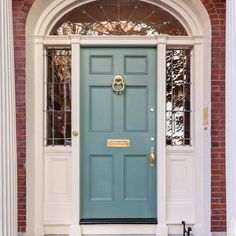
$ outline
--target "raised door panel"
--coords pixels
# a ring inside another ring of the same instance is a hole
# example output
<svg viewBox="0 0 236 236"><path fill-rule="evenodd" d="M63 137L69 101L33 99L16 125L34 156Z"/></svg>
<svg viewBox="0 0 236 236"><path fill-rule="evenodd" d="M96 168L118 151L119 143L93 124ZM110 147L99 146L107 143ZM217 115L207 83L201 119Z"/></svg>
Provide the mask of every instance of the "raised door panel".
<svg viewBox="0 0 236 236"><path fill-rule="evenodd" d="M148 127L148 91L147 87L138 87L132 86L134 87L127 88L125 99L125 109L124 116L125 125L124 129L127 131L147 131Z"/></svg>
<svg viewBox="0 0 236 236"><path fill-rule="evenodd" d="M148 160L147 156L143 155L129 155L125 156L125 170L124 172L125 176L125 180L124 189L125 187L124 195L124 199L127 201L147 201L148 199L148 169L149 167Z"/></svg>
<svg viewBox="0 0 236 236"><path fill-rule="evenodd" d="M89 180L90 188L90 200L93 201L98 201L113 200L114 190L114 163L113 156L109 155L103 155L97 156L99 155L94 155L90 157Z"/></svg>
<svg viewBox="0 0 236 236"><path fill-rule="evenodd" d="M89 95L90 99L90 105L89 103L90 111L90 131L108 131L113 129L113 118L114 120L113 108L114 104L113 103L113 95L111 90L110 87L96 86L92 87L90 87Z"/></svg>

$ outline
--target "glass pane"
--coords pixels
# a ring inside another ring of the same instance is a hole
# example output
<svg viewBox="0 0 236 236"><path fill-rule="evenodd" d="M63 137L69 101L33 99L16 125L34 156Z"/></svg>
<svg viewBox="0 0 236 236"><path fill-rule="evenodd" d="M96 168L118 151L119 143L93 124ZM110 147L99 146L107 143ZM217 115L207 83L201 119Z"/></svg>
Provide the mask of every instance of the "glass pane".
<svg viewBox="0 0 236 236"><path fill-rule="evenodd" d="M46 130L46 145L71 145L71 51L68 49L47 49L47 61L48 69L46 85L46 95L47 99L46 104L46 123L47 121Z"/></svg>
<svg viewBox="0 0 236 236"><path fill-rule="evenodd" d="M166 53L166 145L191 145L191 136L190 129L191 131L190 122L191 118L190 93L191 89L190 76L190 50L186 49L168 49Z"/></svg>
<svg viewBox="0 0 236 236"><path fill-rule="evenodd" d="M140 0L96 0L80 6L74 9L62 17L54 26L50 34L53 35L69 35L73 34L90 35L145 35L150 36L159 34L178 35L187 35L186 31L182 25L173 15L161 8Z"/></svg>

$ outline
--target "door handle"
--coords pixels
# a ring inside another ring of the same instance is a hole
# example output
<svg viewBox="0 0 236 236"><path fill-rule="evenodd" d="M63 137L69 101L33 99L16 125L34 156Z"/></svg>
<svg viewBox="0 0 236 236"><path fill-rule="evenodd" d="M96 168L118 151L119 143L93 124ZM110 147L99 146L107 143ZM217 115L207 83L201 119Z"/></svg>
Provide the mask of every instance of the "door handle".
<svg viewBox="0 0 236 236"><path fill-rule="evenodd" d="M150 166L153 168L155 165L155 158L154 147L151 147L151 152L150 150L149 158Z"/></svg>

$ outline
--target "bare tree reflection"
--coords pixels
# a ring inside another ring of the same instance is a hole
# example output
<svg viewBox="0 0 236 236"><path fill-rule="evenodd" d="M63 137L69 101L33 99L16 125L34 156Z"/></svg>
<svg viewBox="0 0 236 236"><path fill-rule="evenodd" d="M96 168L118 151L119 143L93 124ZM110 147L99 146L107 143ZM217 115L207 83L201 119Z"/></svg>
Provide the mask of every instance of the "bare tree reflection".
<svg viewBox="0 0 236 236"><path fill-rule="evenodd" d="M190 112L191 114L190 105L190 85L191 87L190 78L190 58L191 54L189 49L169 49L166 53L166 141L167 145L190 145Z"/></svg>

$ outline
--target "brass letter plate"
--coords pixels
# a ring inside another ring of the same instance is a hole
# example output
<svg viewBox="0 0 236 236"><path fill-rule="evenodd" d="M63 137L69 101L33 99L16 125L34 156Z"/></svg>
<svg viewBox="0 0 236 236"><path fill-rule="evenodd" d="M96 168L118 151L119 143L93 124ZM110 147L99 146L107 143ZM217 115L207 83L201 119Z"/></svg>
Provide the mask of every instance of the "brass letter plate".
<svg viewBox="0 0 236 236"><path fill-rule="evenodd" d="M114 148L126 148L130 147L130 139L107 139L107 147Z"/></svg>

